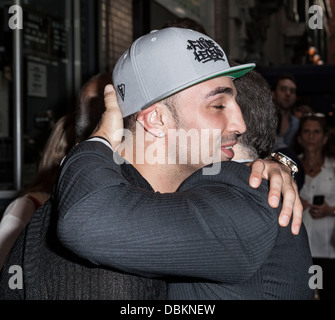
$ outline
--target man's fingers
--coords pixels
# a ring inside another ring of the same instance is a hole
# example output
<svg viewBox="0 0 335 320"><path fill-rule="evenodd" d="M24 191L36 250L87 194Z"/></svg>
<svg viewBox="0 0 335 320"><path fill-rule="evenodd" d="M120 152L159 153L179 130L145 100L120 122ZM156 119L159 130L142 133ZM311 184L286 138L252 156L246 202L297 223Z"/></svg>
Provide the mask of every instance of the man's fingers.
<svg viewBox="0 0 335 320"><path fill-rule="evenodd" d="M99 136L103 137L108 140L115 151L120 144L122 140L123 134L123 117L117 101L116 93L112 85L106 85L104 92L104 100L106 109L102 116L102 118L100 122L92 136Z"/></svg>
<svg viewBox="0 0 335 320"><path fill-rule="evenodd" d="M282 210L280 214L279 220L279 224L285 228L288 224L290 219L292 218L291 230L293 234L298 235L299 233L302 222L302 216L303 208L302 203L298 194L298 188L294 182L292 185L293 191L292 189L286 190L286 201L284 201ZM293 214L293 219L292 217Z"/></svg>
<svg viewBox="0 0 335 320"><path fill-rule="evenodd" d="M298 235L299 233L302 222L302 218L303 206L299 196L297 196L296 199L294 206L293 213L292 232L293 234ZM296 192L298 192L298 189L296 185Z"/></svg>
<svg viewBox="0 0 335 320"><path fill-rule="evenodd" d="M281 196L283 197L283 201L282 208L280 213L279 220L280 225L286 227L291 219L296 198L296 194L292 183L292 179L290 174L282 167L278 167L271 170L269 178L270 184L270 188L268 201L271 206L275 208L278 207L280 200Z"/></svg>
<svg viewBox="0 0 335 320"><path fill-rule="evenodd" d="M302 215L303 207L298 193L298 189L296 184L293 180L288 172L282 172L283 178L283 196L284 196L282 209L280 215L279 220L279 224L284 227L288 226L287 225L292 217L292 224L291 229L292 233L296 235L299 233L302 221Z"/></svg>
<svg viewBox="0 0 335 320"><path fill-rule="evenodd" d="M120 109L118 105L115 89L114 89L113 85L109 84L108 86L107 84L104 90L104 98L106 111L111 112L115 112L116 114L121 113Z"/></svg>
<svg viewBox="0 0 335 320"><path fill-rule="evenodd" d="M251 164L251 172L249 180L249 185L253 188L258 188L260 185L262 180L262 176L265 168L265 165L263 160L258 159Z"/></svg>
<svg viewBox="0 0 335 320"><path fill-rule="evenodd" d="M104 98L106 111L103 115L103 122L106 122L108 124L108 128L104 128L107 132L109 139L107 139L111 142L113 150L117 148L121 142L123 135L123 116L118 104L117 99L116 93L112 85L106 85L104 93Z"/></svg>
<svg viewBox="0 0 335 320"><path fill-rule="evenodd" d="M278 166L278 168L274 167L273 166L271 170L267 169L266 170L267 166L264 160L259 159L255 161L251 165L252 170L249 181L249 185L254 188L258 188L261 183L262 178L269 180L269 190L268 201L271 207L276 208L280 202L283 184L283 178L279 169L279 164L270 163L273 165Z"/></svg>
<svg viewBox="0 0 335 320"><path fill-rule="evenodd" d="M283 188L284 183L282 175L280 170L278 169L272 169L272 170L269 176L269 189L268 202L272 208L277 208L279 205L282 193L283 191L283 195L285 199L285 196Z"/></svg>
<svg viewBox="0 0 335 320"><path fill-rule="evenodd" d="M279 218L279 224L284 227L288 225L293 213L296 199L296 195L292 188L288 190L284 191L284 196L282 208Z"/></svg>

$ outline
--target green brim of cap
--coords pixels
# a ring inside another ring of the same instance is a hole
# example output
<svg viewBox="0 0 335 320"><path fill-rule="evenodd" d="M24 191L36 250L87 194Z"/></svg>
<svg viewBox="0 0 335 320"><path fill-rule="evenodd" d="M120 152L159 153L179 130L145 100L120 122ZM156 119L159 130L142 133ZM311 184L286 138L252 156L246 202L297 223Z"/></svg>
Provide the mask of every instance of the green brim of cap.
<svg viewBox="0 0 335 320"><path fill-rule="evenodd" d="M255 68L256 65L253 63L249 63L251 64L246 64L234 67L233 67L226 72L228 73L223 73L222 75L230 76L234 78L238 78L242 76L250 71Z"/></svg>
<svg viewBox="0 0 335 320"><path fill-rule="evenodd" d="M196 81L191 84L185 86L181 89L178 91L181 91L188 88L192 86L206 81L212 79L219 77L224 76L230 77L234 79L238 78L242 76L250 71L255 68L256 65L253 63L249 63L251 64L246 64L233 67L221 72L216 72L215 74L209 75L200 79Z"/></svg>
<svg viewBox="0 0 335 320"><path fill-rule="evenodd" d="M253 63L249 63L251 64L246 64L233 67L221 72L218 72L214 74L207 77L202 78L201 80L196 83L197 84L214 78L222 76L226 76L231 77L235 79L240 77L247 73L253 69L254 69L256 65Z"/></svg>

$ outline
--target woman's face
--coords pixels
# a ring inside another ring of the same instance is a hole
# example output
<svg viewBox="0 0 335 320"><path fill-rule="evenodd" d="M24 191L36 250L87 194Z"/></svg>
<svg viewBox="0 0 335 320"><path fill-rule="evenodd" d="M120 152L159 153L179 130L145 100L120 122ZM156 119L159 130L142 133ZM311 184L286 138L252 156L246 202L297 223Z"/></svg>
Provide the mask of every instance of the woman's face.
<svg viewBox="0 0 335 320"><path fill-rule="evenodd" d="M315 120L310 119L305 122L302 127L301 133L298 140L301 145L304 149L305 151L316 152L321 152L324 144L327 142L327 138L324 133L324 131L319 122Z"/></svg>

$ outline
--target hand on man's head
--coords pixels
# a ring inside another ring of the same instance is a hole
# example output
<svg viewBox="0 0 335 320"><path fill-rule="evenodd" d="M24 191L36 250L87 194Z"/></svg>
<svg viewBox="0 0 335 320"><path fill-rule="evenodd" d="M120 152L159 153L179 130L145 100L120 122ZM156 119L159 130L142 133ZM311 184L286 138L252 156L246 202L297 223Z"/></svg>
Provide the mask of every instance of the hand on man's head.
<svg viewBox="0 0 335 320"><path fill-rule="evenodd" d="M118 104L115 88L110 84L105 87L104 95L105 105L106 109L102 116L102 118L96 129L92 135L92 137L97 136L103 137L109 141L114 151L120 144L122 140L123 134L123 118L122 113Z"/></svg>

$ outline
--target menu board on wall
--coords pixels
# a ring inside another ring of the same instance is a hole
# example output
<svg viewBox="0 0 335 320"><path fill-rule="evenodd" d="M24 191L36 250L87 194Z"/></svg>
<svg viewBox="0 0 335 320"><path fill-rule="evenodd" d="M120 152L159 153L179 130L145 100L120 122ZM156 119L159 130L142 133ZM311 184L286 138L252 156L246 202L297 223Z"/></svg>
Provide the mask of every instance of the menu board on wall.
<svg viewBox="0 0 335 320"><path fill-rule="evenodd" d="M36 97L45 98L47 97L47 67L44 65L36 63L30 62L28 62L28 68L27 72L28 76L28 95L32 97Z"/></svg>
<svg viewBox="0 0 335 320"><path fill-rule="evenodd" d="M48 18L44 17L38 15L33 13L25 12L24 19L24 26L23 30L24 38L24 46L25 50L39 54L48 54L48 47L49 27Z"/></svg>
<svg viewBox="0 0 335 320"><path fill-rule="evenodd" d="M65 23L61 21L56 21L52 20L51 22L50 39L50 46L51 56L53 56L61 58L65 58L66 56L66 34Z"/></svg>
<svg viewBox="0 0 335 320"><path fill-rule="evenodd" d="M24 44L24 49L25 53L49 59L61 59L66 58L66 34L65 21L61 19L55 19L39 13L30 12L25 10L23 34Z"/></svg>

